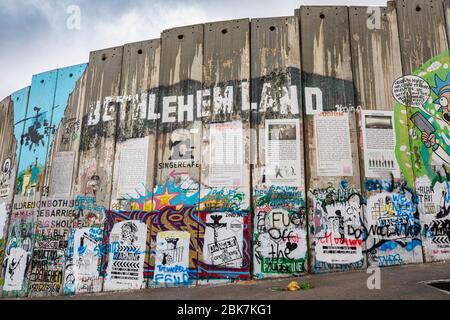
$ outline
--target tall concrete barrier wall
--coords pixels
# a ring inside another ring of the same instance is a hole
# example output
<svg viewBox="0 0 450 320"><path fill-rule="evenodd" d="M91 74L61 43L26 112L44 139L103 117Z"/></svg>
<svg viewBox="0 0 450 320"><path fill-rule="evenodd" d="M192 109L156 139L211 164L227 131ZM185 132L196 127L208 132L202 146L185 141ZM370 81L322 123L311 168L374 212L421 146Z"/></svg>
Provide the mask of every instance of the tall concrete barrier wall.
<svg viewBox="0 0 450 320"><path fill-rule="evenodd" d="M188 286L354 270L364 268L450 260L450 155L449 2L432 0L392 1L384 8L303 6L287 17L230 20L164 30L160 38L92 52L87 63L34 75L30 86L12 94L0 102L0 288L2 297L41 297L176 286Z"/></svg>

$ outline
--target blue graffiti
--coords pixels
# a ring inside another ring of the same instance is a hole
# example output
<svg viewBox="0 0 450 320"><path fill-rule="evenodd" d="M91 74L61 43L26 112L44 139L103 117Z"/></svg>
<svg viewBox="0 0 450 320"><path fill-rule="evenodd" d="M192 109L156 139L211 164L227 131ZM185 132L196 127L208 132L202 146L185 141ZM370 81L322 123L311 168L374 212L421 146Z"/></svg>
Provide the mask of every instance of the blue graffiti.
<svg viewBox="0 0 450 320"><path fill-rule="evenodd" d="M409 242L405 244L400 245L400 242L396 241L387 241L382 245L378 249L383 252L394 251L397 247L401 245L402 247L409 252L413 251L417 246L421 246L421 241L417 239L414 239Z"/></svg>

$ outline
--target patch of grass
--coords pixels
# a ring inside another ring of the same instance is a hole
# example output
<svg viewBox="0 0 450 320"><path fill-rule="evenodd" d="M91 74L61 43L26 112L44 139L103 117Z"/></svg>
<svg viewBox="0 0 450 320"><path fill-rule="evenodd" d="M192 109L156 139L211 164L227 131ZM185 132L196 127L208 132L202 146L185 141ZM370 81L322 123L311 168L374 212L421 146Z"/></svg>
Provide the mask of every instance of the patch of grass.
<svg viewBox="0 0 450 320"><path fill-rule="evenodd" d="M308 283L304 283L299 286L301 286L301 290L310 290L314 288L314 286L312 284Z"/></svg>

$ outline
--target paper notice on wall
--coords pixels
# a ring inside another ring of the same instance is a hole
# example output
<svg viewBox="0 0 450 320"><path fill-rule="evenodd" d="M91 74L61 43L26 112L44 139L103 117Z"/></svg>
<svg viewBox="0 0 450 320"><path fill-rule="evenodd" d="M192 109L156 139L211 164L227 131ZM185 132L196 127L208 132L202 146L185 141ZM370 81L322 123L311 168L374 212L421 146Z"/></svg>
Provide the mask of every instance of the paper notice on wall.
<svg viewBox="0 0 450 320"><path fill-rule="evenodd" d="M355 231L361 228L360 220L361 210L357 197L356 197L345 203L338 203L329 205L324 208L315 201L314 206L322 211L320 215L325 218L326 224L323 229L316 234L315 247L316 260L332 264L343 264L356 263L364 259L363 250L363 239L355 236Z"/></svg>
<svg viewBox="0 0 450 320"><path fill-rule="evenodd" d="M65 285L67 285L69 281L72 281L75 287L75 293L92 293L101 291L101 280L99 268L101 257L98 253L98 249L101 244L102 229L98 228L83 228L74 230L73 243L73 264L72 271L73 277L69 277L66 270L65 279Z"/></svg>
<svg viewBox="0 0 450 320"><path fill-rule="evenodd" d="M54 157L52 162L52 166L50 187L50 196L56 198L63 198L70 197L73 177L74 165L75 154L72 150L68 152L57 152Z"/></svg>
<svg viewBox="0 0 450 320"><path fill-rule="evenodd" d="M351 147L349 121L348 114L341 112L325 112L321 114L314 116L316 147L317 169L317 176L322 177L330 177L353 176L353 171Z"/></svg>
<svg viewBox="0 0 450 320"><path fill-rule="evenodd" d="M210 124L210 146L209 183L211 187L231 187L240 186L242 183L244 160L243 162L243 130L241 122L234 122L230 123Z"/></svg>
<svg viewBox="0 0 450 320"><path fill-rule="evenodd" d="M190 241L190 233L183 231L168 231L166 232L158 232L157 237L156 256L154 277L153 281L155 285L165 284L168 285L187 285L189 282L189 263Z"/></svg>
<svg viewBox="0 0 450 320"><path fill-rule="evenodd" d="M143 195L146 191L145 187L147 178L148 148L149 150L149 138L145 136L145 138L129 140L121 144L119 163L119 174L117 190L117 197L129 196L134 197L139 197L139 193Z"/></svg>
<svg viewBox="0 0 450 320"><path fill-rule="evenodd" d="M266 120L265 128L266 136L266 164L264 180L267 185L276 186L300 186L301 181L300 142L300 127L298 119L283 119L281 120Z"/></svg>
<svg viewBox="0 0 450 320"><path fill-rule="evenodd" d="M31 253L24 250L24 248L12 247L6 260L6 271L4 285L2 290L6 292L13 291L18 291L22 290L22 288L25 276L25 272L30 258Z"/></svg>
<svg viewBox="0 0 450 320"><path fill-rule="evenodd" d="M110 239L111 252L109 254L107 273L104 286L105 291L127 290L136 289L141 289L145 286L144 271L144 266L146 249L147 233L147 225L139 221L124 221L114 225L110 235Z"/></svg>
<svg viewBox="0 0 450 320"><path fill-rule="evenodd" d="M364 146L365 177L369 178L377 178L388 175L392 173L395 178L400 178L400 171L396 160L395 151L394 113L389 111L362 111L362 130Z"/></svg>
<svg viewBox="0 0 450 320"><path fill-rule="evenodd" d="M206 264L229 268L241 268L243 259L243 248L244 246L243 239L244 222L242 217L227 217L225 213L211 213L206 218L206 227L204 239L203 254L203 260Z"/></svg>

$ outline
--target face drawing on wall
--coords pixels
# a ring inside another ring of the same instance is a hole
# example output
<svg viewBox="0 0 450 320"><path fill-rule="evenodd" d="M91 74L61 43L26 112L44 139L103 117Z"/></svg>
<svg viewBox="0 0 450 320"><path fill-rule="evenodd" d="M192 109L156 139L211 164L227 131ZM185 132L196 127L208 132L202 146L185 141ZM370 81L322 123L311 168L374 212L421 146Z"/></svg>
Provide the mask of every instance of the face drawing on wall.
<svg viewBox="0 0 450 320"><path fill-rule="evenodd" d="M7 188L9 184L8 181L9 181L11 177L12 167L12 162L10 158L6 158L8 159L5 159L2 165L0 175L0 187L4 187Z"/></svg>
<svg viewBox="0 0 450 320"><path fill-rule="evenodd" d="M169 158L170 161L179 160L193 160L194 158L193 152L194 148L191 142L191 135L189 131L180 129L173 132L170 139L169 146L171 154Z"/></svg>
<svg viewBox="0 0 450 320"><path fill-rule="evenodd" d="M134 243L139 239L136 235L138 229L134 223L130 222L128 222L121 227L121 245L134 245Z"/></svg>
<svg viewBox="0 0 450 320"><path fill-rule="evenodd" d="M438 143L436 135L436 130L430 122L419 112L413 115L411 119L422 132L422 141L427 148L432 148L434 154L438 156L442 164L450 165L450 156L444 148ZM441 122L443 127L450 129L450 72L444 81L435 74L435 87L432 87L433 92L439 97L433 102L439 107L438 111L440 114L436 120Z"/></svg>
<svg viewBox="0 0 450 320"><path fill-rule="evenodd" d="M75 277L73 273L74 272L73 268L73 264L68 264L65 271L66 277L65 276L64 286L67 287L65 288L70 290L74 288L75 282Z"/></svg>
<svg viewBox="0 0 450 320"><path fill-rule="evenodd" d="M91 190L91 193L95 196L99 188L100 182L100 176L96 174L95 174L87 181L86 186L86 190Z"/></svg>
<svg viewBox="0 0 450 320"><path fill-rule="evenodd" d="M11 171L12 164L12 160L10 158L6 158L8 159L5 159L2 165L2 173L5 174L9 174Z"/></svg>

